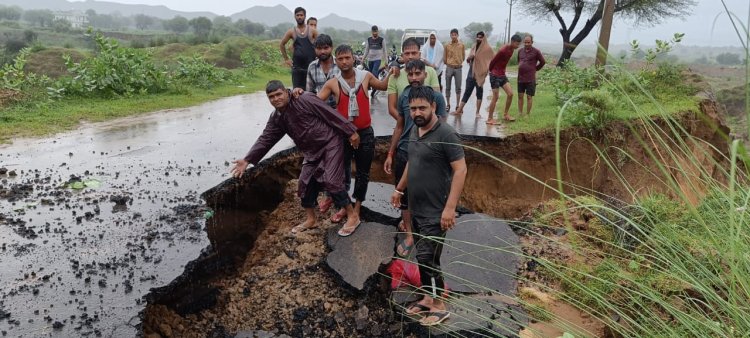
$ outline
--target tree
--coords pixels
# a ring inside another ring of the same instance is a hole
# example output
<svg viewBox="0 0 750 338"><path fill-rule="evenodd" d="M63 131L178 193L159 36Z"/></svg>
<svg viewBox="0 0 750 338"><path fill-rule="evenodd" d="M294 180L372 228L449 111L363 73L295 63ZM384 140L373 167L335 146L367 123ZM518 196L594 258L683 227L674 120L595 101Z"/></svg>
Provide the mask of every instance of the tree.
<svg viewBox="0 0 750 338"><path fill-rule="evenodd" d="M259 36L264 33L266 28L263 24L259 23L252 22L246 19L239 19L235 24L236 28L246 34L250 36Z"/></svg>
<svg viewBox="0 0 750 338"><path fill-rule="evenodd" d="M23 13L23 18L28 22L32 23L33 25L37 25L41 27L50 26L54 19L54 15L52 11L48 10L28 10Z"/></svg>
<svg viewBox="0 0 750 338"><path fill-rule="evenodd" d="M51 27L52 27L55 32L60 32L64 33L68 32L72 29L72 25L68 20L60 18L53 20Z"/></svg>
<svg viewBox="0 0 750 338"><path fill-rule="evenodd" d="M202 38L207 38L212 28L212 24L211 20L203 16L199 16L201 17L194 18L189 21L189 24L193 29L196 35Z"/></svg>
<svg viewBox="0 0 750 338"><path fill-rule="evenodd" d="M721 65L738 65L742 63L739 55L732 53L726 52L724 53L718 54L716 57L716 61Z"/></svg>
<svg viewBox="0 0 750 338"><path fill-rule="evenodd" d="M280 23L270 28L270 38L275 39L279 39L283 37L286 32L289 28L290 27L288 23Z"/></svg>
<svg viewBox="0 0 750 338"><path fill-rule="evenodd" d="M18 21L21 17L23 11L20 7L14 6L10 6L8 7L4 6L0 6L0 19L4 19L12 21Z"/></svg>
<svg viewBox="0 0 750 338"><path fill-rule="evenodd" d="M589 34L602 18L604 7L604 0L521 0L520 5L529 16L542 20L555 20L561 25L559 31L563 40L563 49L557 65L561 65L570 58L577 47ZM690 14L690 10L697 2L693 0L618 0L615 5L614 14L620 17L631 20L637 25L654 25L660 23L663 18L683 17ZM574 35L582 18L586 20L578 32ZM572 13L572 19L568 22L562 15Z"/></svg>
<svg viewBox="0 0 750 338"><path fill-rule="evenodd" d="M165 29L179 34L184 33L190 28L189 20L184 17L180 16L176 16L171 19L166 20L162 23Z"/></svg>
<svg viewBox="0 0 750 338"><path fill-rule="evenodd" d="M481 31L484 32L486 38L490 37L493 30L493 26L491 22L486 22L482 23L476 22L472 22L464 28L464 36L473 41L476 34Z"/></svg>
<svg viewBox="0 0 750 338"><path fill-rule="evenodd" d="M137 29L144 30L154 25L156 21L155 18L147 15L142 14L138 14L134 16L134 18L135 24Z"/></svg>

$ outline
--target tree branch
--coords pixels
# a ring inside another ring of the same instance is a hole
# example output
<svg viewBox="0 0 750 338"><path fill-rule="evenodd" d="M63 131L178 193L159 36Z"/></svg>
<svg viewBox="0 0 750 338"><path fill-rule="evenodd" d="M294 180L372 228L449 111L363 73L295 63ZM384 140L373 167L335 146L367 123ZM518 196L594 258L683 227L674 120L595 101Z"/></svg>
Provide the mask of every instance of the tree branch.
<svg viewBox="0 0 750 338"><path fill-rule="evenodd" d="M574 7L574 11L575 15L570 27L571 34L574 30L580 18L583 11L583 9L585 5L584 1L580 0L576 0L575 3Z"/></svg>
<svg viewBox="0 0 750 338"><path fill-rule="evenodd" d="M561 31L565 31L568 36L570 35L571 31L569 31L566 24L564 20L560 14L559 9L554 9L552 11L560 24L562 28L561 27Z"/></svg>

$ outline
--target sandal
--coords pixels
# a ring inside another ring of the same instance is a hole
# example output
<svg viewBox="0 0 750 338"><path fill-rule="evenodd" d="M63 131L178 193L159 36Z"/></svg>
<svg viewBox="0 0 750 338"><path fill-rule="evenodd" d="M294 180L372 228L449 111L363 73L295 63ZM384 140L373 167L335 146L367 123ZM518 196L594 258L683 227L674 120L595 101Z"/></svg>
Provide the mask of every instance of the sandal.
<svg viewBox="0 0 750 338"><path fill-rule="evenodd" d="M411 251L414 246L414 242L410 245L406 245L405 243L405 239L400 241L399 242L396 249L396 255L402 258L407 258L409 255Z"/></svg>
<svg viewBox="0 0 750 338"><path fill-rule="evenodd" d="M331 221L335 223L337 223L341 222L346 215L346 210L344 209L340 209L340 210L331 216Z"/></svg>
<svg viewBox="0 0 750 338"><path fill-rule="evenodd" d="M419 303L420 302L416 301L408 306L406 309L405 313L408 315L418 315L424 313L430 313L430 307L424 305ZM414 308L418 309L416 310L418 311L409 311Z"/></svg>
<svg viewBox="0 0 750 338"><path fill-rule="evenodd" d="M315 225L311 226L304 226L304 223L302 223L292 228L291 231L292 234L296 234L310 229L315 228Z"/></svg>
<svg viewBox="0 0 750 338"><path fill-rule="evenodd" d="M361 224L361 221L356 224L356 225L352 227L350 231L345 231L346 227L344 226L341 227L337 233L340 237L347 237L353 234Z"/></svg>
<svg viewBox="0 0 750 338"><path fill-rule="evenodd" d="M432 311L434 312L429 312L420 320L420 324L423 326L432 326L440 324L450 316L450 312L446 311ZM433 317L438 318L432 321L428 321L427 319Z"/></svg>
<svg viewBox="0 0 750 338"><path fill-rule="evenodd" d="M505 121L512 122L516 120L516 119L511 116L507 115L509 116L504 116L504 118L503 118Z"/></svg>
<svg viewBox="0 0 750 338"><path fill-rule="evenodd" d="M319 210L321 213L325 213L328 212L328 211L333 204L333 199L329 197L319 204Z"/></svg>

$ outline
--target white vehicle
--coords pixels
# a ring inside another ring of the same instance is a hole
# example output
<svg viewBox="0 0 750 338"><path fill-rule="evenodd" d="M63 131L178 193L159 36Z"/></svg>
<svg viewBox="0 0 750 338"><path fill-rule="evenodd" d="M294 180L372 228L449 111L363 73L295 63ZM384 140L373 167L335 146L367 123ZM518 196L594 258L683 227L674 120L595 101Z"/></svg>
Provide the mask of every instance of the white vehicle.
<svg viewBox="0 0 750 338"><path fill-rule="evenodd" d="M430 34L435 34L437 37L437 32L433 29L418 29L408 28L410 29L405 29L401 39L401 43L410 37L414 37L420 43L420 47L424 45L429 42L429 38Z"/></svg>

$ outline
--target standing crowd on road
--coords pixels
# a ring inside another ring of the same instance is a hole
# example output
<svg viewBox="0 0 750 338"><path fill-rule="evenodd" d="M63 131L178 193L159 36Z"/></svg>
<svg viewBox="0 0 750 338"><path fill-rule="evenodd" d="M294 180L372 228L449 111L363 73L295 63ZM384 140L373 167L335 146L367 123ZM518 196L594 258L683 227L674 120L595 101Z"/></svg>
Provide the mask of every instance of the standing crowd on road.
<svg viewBox="0 0 750 338"><path fill-rule="evenodd" d="M394 175L395 188L390 198L391 204L402 211L399 229L404 233L396 248L396 255L405 259L414 251L419 267L423 297L406 308L406 313L421 317L420 323L425 326L438 325L450 316L443 298L446 293L440 258L446 232L456 224L456 209L468 171L460 136L444 119L450 109L451 89L455 92L457 108L452 114L460 115L472 94L476 89L476 114L479 119L485 79L489 75L492 93L487 124L496 124L495 109L501 87L506 95L503 120L509 122L515 120L509 114L513 92L505 70L516 49L523 45L517 54L518 72L519 116L526 102L526 115L530 115L536 84L535 73L545 65L541 51L533 47L533 37L516 35L495 53L483 32L476 32L476 41L468 54L455 29L450 32L451 41L442 44L433 33L423 47L415 38L407 38L401 43L402 52L398 60L390 63L385 41L375 25L365 43L364 61L369 71L355 68L355 54L351 46L342 43L335 48L331 36L317 33L317 18L306 19L306 9L299 7L294 10L296 25L287 31L280 44L281 54L292 73L292 89L287 89L280 80L269 81L265 91L274 109L262 133L245 156L235 162L231 174L240 178L250 164L256 165L284 135L289 135L304 156L297 192L306 215L305 221L291 229L294 234L316 227L316 209L324 214L335 205L331 222L344 222L337 234L343 237L351 236L360 225L360 208L366 196L375 149L375 135L372 124L370 101L377 90L387 92L389 114L396 120L383 170L389 175ZM461 85L464 62L469 63L464 94ZM352 161L355 166L353 195L349 195L352 178ZM287 50L289 40L293 40L291 58ZM441 83L445 74L445 96ZM319 204L318 196L322 191L325 195Z"/></svg>

